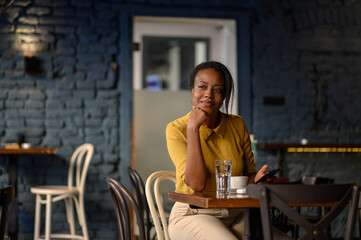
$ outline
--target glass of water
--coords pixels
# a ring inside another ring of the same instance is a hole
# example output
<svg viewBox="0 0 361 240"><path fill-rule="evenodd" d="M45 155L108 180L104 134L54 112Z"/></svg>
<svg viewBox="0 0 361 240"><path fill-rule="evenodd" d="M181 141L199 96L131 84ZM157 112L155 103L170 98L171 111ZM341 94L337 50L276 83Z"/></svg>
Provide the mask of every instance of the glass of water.
<svg viewBox="0 0 361 240"><path fill-rule="evenodd" d="M228 195L230 192L231 175L232 167L232 161L230 160L216 160L215 163L216 186L217 196Z"/></svg>

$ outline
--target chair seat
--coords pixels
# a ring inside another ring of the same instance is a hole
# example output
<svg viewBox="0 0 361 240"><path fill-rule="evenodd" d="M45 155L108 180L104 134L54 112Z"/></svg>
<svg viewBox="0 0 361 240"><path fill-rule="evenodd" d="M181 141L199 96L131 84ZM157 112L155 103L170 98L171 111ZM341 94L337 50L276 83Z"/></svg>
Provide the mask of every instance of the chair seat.
<svg viewBox="0 0 361 240"><path fill-rule="evenodd" d="M41 186L31 187L31 193L36 194L46 194L59 195L68 193L70 194L74 194L74 195L79 193L78 189L73 187L64 186L58 185L60 186L53 185L55 186Z"/></svg>

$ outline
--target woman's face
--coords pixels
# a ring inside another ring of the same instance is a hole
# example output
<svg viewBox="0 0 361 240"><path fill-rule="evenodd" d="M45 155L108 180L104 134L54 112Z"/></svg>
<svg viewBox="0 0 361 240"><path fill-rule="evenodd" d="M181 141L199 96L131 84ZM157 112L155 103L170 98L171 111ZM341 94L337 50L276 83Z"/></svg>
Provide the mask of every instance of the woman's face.
<svg viewBox="0 0 361 240"><path fill-rule="evenodd" d="M213 115L217 116L217 114L223 103L224 97L224 92L225 88L223 79L221 78L221 74L217 71L211 68L207 68L199 71L195 76L194 85L192 91L192 102L194 107L199 107L211 116Z"/></svg>

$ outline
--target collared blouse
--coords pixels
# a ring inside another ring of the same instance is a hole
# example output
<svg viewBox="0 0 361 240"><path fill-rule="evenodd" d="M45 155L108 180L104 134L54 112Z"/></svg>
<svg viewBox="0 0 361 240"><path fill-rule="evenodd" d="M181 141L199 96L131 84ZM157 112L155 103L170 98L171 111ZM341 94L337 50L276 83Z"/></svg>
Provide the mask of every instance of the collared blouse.
<svg viewBox="0 0 361 240"><path fill-rule="evenodd" d="M215 176L215 160L232 160L232 176L236 176L249 175L256 172L256 168L252 151L250 137L242 116L221 113L221 120L219 125L213 129L207 128L202 125L199 130L200 140L203 157L207 171L207 183L204 191L215 191L216 187ZM176 175L177 183L176 192L190 194L194 192L185 182L185 173L187 157L187 125L190 113L185 116L180 118L168 124L166 130L167 145L169 154L176 168Z"/></svg>

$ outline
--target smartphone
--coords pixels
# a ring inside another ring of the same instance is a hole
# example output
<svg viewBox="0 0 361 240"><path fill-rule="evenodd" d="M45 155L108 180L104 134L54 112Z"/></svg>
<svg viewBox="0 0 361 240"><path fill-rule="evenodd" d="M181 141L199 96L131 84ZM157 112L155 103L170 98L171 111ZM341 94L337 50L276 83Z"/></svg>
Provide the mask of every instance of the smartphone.
<svg viewBox="0 0 361 240"><path fill-rule="evenodd" d="M280 171L280 169L278 168L276 169L275 169L271 171L267 171L263 177L261 178L256 182L255 183L263 182L267 181L268 178L272 177Z"/></svg>

